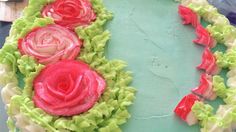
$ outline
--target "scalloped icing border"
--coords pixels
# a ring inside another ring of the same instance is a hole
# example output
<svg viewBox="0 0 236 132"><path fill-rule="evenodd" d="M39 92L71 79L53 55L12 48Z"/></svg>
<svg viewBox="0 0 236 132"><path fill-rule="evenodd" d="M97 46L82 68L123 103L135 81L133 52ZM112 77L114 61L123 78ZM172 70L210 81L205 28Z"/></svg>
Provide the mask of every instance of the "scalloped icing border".
<svg viewBox="0 0 236 132"><path fill-rule="evenodd" d="M215 57L216 55L218 65L224 68L229 68L231 73L235 71L236 61L232 60L236 58L236 28L230 24L229 20L223 15L219 13L215 7L211 5L205 0L197 0L199 1L191 0L180 0L181 4L190 8L205 20L210 23L213 23L207 26L207 30L210 32L211 36L215 38L219 43L224 43L228 49L226 53L220 52L215 52ZM236 89L232 88L227 89L224 83L224 79L217 75L213 79L214 90L218 96L224 99L225 105L220 105L220 106L215 115L213 115L213 107L207 104L203 104L202 102L197 102L192 108L192 110L197 117L201 120L200 125L202 126L201 131L204 132L210 132L213 128L219 131L230 130L234 125L236 118L235 119L236 105L235 106L236 98L235 100L236 93ZM235 72L234 74L228 74L228 81L236 76Z"/></svg>
<svg viewBox="0 0 236 132"><path fill-rule="evenodd" d="M31 98L33 93L32 84L34 77L38 75L38 74L44 66L36 62L33 57L23 55L22 57L17 49L18 39L24 36L34 28L37 27L42 27L53 23L52 18L41 18L40 11L45 5L55 0L30 0L28 6L24 10L24 15L13 23L9 37L6 38L6 41L3 47L0 51L0 63L2 63L0 67L0 74L5 75L0 77L0 82L2 86L5 86L2 91L6 91L2 95L6 95L5 93L10 93L7 101L5 101L9 117L8 120L8 126L11 132L17 131L15 125L23 131L29 131L33 130L54 132L65 131L98 131L102 132L113 131L121 131L118 125L125 123L130 116L126 106L131 105L135 97L135 89L129 86L130 82L132 81L131 72L122 70L126 67L126 63L120 60L111 60L106 59L104 52L106 44L110 37L110 33L108 31L104 31L103 26L112 18L112 14L105 9L101 0L90 0L97 15L97 20L87 27L77 27L75 31L84 42L84 48L81 50L80 55L77 59L87 63L100 74L104 77L107 83L107 87L106 90L94 107L85 113L71 117L72 118L58 117L49 115L39 108L35 108ZM24 89L19 89L16 72L20 71L24 76L24 83L25 81ZM6 85L10 83L15 83L10 87ZM16 89L14 93L13 86Z"/></svg>

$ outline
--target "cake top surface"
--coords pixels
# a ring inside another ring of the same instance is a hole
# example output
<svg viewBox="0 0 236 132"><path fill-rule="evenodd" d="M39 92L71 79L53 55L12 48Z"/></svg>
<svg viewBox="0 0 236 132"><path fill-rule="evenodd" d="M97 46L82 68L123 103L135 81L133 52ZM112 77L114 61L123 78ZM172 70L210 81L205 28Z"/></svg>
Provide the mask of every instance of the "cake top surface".
<svg viewBox="0 0 236 132"><path fill-rule="evenodd" d="M199 131L199 126L197 125L190 127L183 123L174 115L173 110L180 99L180 98L189 93L192 88L198 85L200 72L194 68L201 62L202 47L194 45L191 41L195 38L194 29L189 26L183 26L181 23L181 19L178 15L178 4L170 0L148 0L148 2L143 0L121 0L117 1L113 0L104 0L105 7L114 14L113 20L109 21L106 27L111 33L111 37L105 50L107 59L121 59L127 62L128 66L127 69L133 72L133 78L132 86L137 89L136 98L134 104L128 109L132 116L126 124L121 126L123 131L134 132L141 131L156 132L157 130L170 132L175 131L187 132L192 131ZM213 105L219 104L222 101L216 100Z"/></svg>

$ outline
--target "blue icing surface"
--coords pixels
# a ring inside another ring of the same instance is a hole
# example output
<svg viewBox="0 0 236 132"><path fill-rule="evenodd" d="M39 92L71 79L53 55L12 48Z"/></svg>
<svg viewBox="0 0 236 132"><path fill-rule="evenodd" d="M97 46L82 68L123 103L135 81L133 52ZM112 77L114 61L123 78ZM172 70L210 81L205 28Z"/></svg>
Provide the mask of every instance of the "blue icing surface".
<svg viewBox="0 0 236 132"><path fill-rule="evenodd" d="M114 13L114 18L107 26L109 31L111 31L112 37L106 50L107 56L109 59L118 58L128 62L128 68L133 71L134 80L132 85L138 89L135 102L130 108L130 111L133 117L121 128L126 132L157 132L161 131L170 132L199 132L199 126L197 125L190 127L187 125L174 115L173 110L176 105L182 97L190 92L190 90L198 85L199 75L201 73L194 68L200 63L203 49L202 47L192 43L192 41L195 37L194 29L189 26L184 26L181 24L181 20L177 13L177 9L178 3L175 3L171 0L104 0L107 8ZM218 100L213 104L218 105L222 100Z"/></svg>
<svg viewBox="0 0 236 132"><path fill-rule="evenodd" d="M203 47L193 44L192 41L195 37L194 29L190 26L183 26L180 18L177 13L178 7L177 9L178 4L170 0L150 0L146 1L142 0L105 0L106 7L114 13L114 18L108 25L108 30L111 31L112 36L107 49L107 57L111 59L116 58L122 59L128 62L128 68L133 71L134 80L132 85L138 89L134 105L129 109L133 117L123 126L123 130L129 132L141 132L145 131L152 132L162 131L171 132L175 131L182 132L199 132L199 127L198 125L190 127L188 126L174 115L173 110L181 98L185 95L189 93L191 88L197 87L200 73L195 67L200 64Z"/></svg>

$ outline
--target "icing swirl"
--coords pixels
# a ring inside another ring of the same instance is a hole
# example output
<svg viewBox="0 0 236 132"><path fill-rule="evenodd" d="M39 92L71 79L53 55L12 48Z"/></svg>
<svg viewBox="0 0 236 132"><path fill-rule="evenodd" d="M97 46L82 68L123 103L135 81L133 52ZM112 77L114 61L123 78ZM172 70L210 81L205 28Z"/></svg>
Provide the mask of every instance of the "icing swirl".
<svg viewBox="0 0 236 132"><path fill-rule="evenodd" d="M93 21L96 19L96 15L92 8L92 6L89 0L58 0L53 3L48 5L44 8L42 12L42 16L47 17L52 17L56 23L62 26L69 27L67 28L73 29L78 26L84 26L88 25Z"/></svg>
<svg viewBox="0 0 236 132"><path fill-rule="evenodd" d="M21 53L33 56L37 59L38 59L39 63L46 64L57 62L57 61L65 59L73 59L77 56L80 51L80 48L82 44L81 40L76 36L76 34L65 28L61 26L57 25L48 25L50 26L35 29L22 39L19 40L19 44L18 47Z"/></svg>
<svg viewBox="0 0 236 132"><path fill-rule="evenodd" d="M185 121L190 125L196 124L197 123L197 119L196 118L193 114L191 108L192 110L192 106L197 102L200 101L200 98L197 96L193 94L189 94L187 95L181 99L181 100L176 107L174 111L176 115L178 115L181 119Z"/></svg>
<svg viewBox="0 0 236 132"><path fill-rule="evenodd" d="M208 74L215 75L219 73L221 69L217 66L216 59L214 55L210 50L209 48L205 48L205 49L202 56L202 62L201 64L197 66L197 68L203 70Z"/></svg>
<svg viewBox="0 0 236 132"><path fill-rule="evenodd" d="M36 106L53 115L66 116L70 116L79 114L85 112L93 106L98 100L104 90L106 85L104 79L99 76L96 72L91 70L88 65L80 61L68 60L64 60L48 66L35 78L34 83L34 89L35 93L33 99Z"/></svg>
<svg viewBox="0 0 236 132"><path fill-rule="evenodd" d="M205 98L210 100L214 100L217 96L215 92L213 91L212 76L205 73L203 73L202 75L201 73L200 81L200 85L197 87L193 89L192 88L192 92Z"/></svg>
<svg viewBox="0 0 236 132"><path fill-rule="evenodd" d="M194 27L197 27L200 23L199 24L199 19L198 15L189 8L181 5L179 5L179 14L183 20L183 24L190 24Z"/></svg>
<svg viewBox="0 0 236 132"><path fill-rule="evenodd" d="M213 37L212 38L210 34L203 26L199 25L196 27L196 32L197 38L194 40L192 41L195 43L206 46L210 48L212 48L216 46L216 42Z"/></svg>

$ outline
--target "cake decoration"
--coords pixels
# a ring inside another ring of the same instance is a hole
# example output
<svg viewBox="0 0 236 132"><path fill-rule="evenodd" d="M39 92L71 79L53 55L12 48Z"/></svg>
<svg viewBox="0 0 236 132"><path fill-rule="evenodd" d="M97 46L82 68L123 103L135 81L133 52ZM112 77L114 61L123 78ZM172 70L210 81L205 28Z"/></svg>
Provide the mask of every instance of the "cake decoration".
<svg viewBox="0 0 236 132"><path fill-rule="evenodd" d="M190 125L196 124L198 120L196 118L192 112L192 110L191 110L193 105L198 101L200 101L200 98L197 96L193 94L189 94L182 98L178 105L176 107L174 111L176 115L177 115L183 120Z"/></svg>
<svg viewBox="0 0 236 132"><path fill-rule="evenodd" d="M212 76L205 73L203 73L202 75L201 73L200 82L199 86L193 89L192 88L192 92L198 95L203 97L204 98L209 100L213 100L216 99L217 96L216 95L214 91L213 90L212 80Z"/></svg>
<svg viewBox="0 0 236 132"><path fill-rule="evenodd" d="M217 66L216 59L214 55L210 50L209 48L205 48L205 49L202 55L202 62L201 64L197 66L197 68L203 70L207 73L213 75L214 75L219 73L221 69Z"/></svg>
<svg viewBox="0 0 236 132"><path fill-rule="evenodd" d="M96 19L96 15L93 9L92 5L89 0L56 0L56 1L45 6L45 7L42 12L42 16L45 17L49 17L53 18L55 23L68 28L73 29L78 26L86 26L90 24Z"/></svg>
<svg viewBox="0 0 236 132"><path fill-rule="evenodd" d="M213 93L214 97L216 93L216 95L224 100L225 104L219 106L218 110L214 115L213 111L213 107L209 105L204 103L204 100L200 101L196 101L191 105L191 110L193 114L199 122L201 126L201 132L220 132L231 131L235 129L235 122L236 102L235 98L236 92L234 85L235 85L235 58L236 52L235 48L236 36L235 37L236 28L230 24L229 20L225 16L218 13L216 8L211 5L205 0L196 1L186 0L180 1L182 5L196 13L209 23L213 23L207 26L205 30L210 34L205 36L211 37L219 43L223 43L227 46L228 50L225 52L217 51L213 54L210 50L211 46L206 45L202 58L202 63L199 68L206 70L201 76L200 82L200 86L192 90L193 93L206 99L211 99L208 95L213 95L205 93ZM228 80L226 81L228 86L226 86L223 78L219 75L214 75L219 73L219 70L214 70L222 68L228 68L229 70L228 75L227 73ZM207 73L213 75L213 77L207 75ZM176 108L178 108L178 104ZM177 114L181 118L181 116Z"/></svg>
<svg viewBox="0 0 236 132"><path fill-rule="evenodd" d="M197 27L199 24L199 16L189 8L188 8L184 6L180 5L179 7L179 11L178 11L180 16L181 16L183 20L183 24L190 24L194 27Z"/></svg>
<svg viewBox="0 0 236 132"><path fill-rule="evenodd" d="M18 19L14 22L9 36L0 52L0 85L4 87L1 92L9 116L7 123L10 131L24 131L28 132L37 131L43 132L47 131L51 132L72 131L98 131L102 132L111 131L121 131L119 126L125 123L130 116L127 107L131 105L135 97L135 89L128 85L132 82L131 72L124 70L126 63L121 60L108 60L105 56L105 47L110 37L109 31L105 31L104 26L107 21L111 20L112 14L104 6L101 0L30 0L28 7L25 8L22 18ZM46 17L41 14L49 7L56 8L48 10L62 13L63 20L59 21L53 17ZM75 12L71 15L69 12ZM69 21L66 21L67 17Z"/></svg>
<svg viewBox="0 0 236 132"><path fill-rule="evenodd" d="M216 46L216 42L213 37L212 38L210 34L204 27L199 24L196 28L196 32L197 38L194 40L193 41L194 43L206 46L206 47L213 48Z"/></svg>
<svg viewBox="0 0 236 132"><path fill-rule="evenodd" d="M70 116L77 115L81 113L85 112L93 106L98 100L105 89L106 84L103 78L99 76L96 72L91 70L88 65L84 63L79 61L67 60L63 60L51 65L46 66L41 72L34 80L34 93L33 100L36 106L37 107L42 109L46 112L52 115L63 116Z"/></svg>
<svg viewBox="0 0 236 132"><path fill-rule="evenodd" d="M38 61L40 63L44 64L48 64L56 62L60 60L66 59L70 59L71 60L76 58L80 51L80 47L82 46L82 42L76 35L76 34L69 30L65 28L58 25L48 25L48 26L35 29L29 33L22 39L19 40L19 46L18 46L20 51L22 55L26 54L30 56L34 56Z"/></svg>

